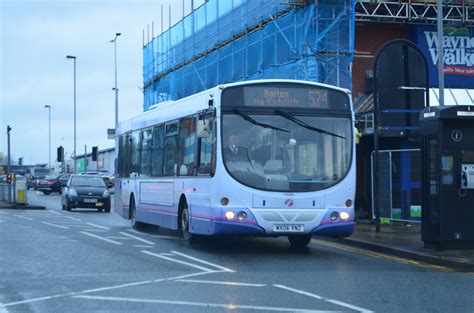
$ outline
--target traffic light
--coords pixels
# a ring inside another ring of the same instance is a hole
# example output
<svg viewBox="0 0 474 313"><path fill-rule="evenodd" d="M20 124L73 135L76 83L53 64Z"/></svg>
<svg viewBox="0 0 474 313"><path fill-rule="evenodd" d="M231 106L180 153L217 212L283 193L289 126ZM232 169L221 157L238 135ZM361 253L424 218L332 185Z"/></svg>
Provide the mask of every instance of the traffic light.
<svg viewBox="0 0 474 313"><path fill-rule="evenodd" d="M61 146L60 145L57 149L57 162L63 162L64 156L64 148Z"/></svg>
<svg viewBox="0 0 474 313"><path fill-rule="evenodd" d="M92 149L92 161L97 161L98 153L98 146L93 146Z"/></svg>
<svg viewBox="0 0 474 313"><path fill-rule="evenodd" d="M23 157L19 157L21 158L18 158L18 165L22 165L22 163Z"/></svg>
<svg viewBox="0 0 474 313"><path fill-rule="evenodd" d="M10 184L12 183L13 179L13 175L12 173L8 173L7 176L7 183Z"/></svg>

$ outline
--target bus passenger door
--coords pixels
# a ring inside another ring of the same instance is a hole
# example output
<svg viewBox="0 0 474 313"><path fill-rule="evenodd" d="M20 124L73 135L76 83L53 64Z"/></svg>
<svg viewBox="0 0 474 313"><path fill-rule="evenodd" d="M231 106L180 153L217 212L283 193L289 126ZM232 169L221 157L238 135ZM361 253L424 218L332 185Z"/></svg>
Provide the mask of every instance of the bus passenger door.
<svg viewBox="0 0 474 313"><path fill-rule="evenodd" d="M131 141L131 134L127 134L123 136L123 159L121 172L120 179L120 185L119 187L121 191L119 196L121 196L121 200L123 208L122 216L125 218L130 218L129 212L130 208L129 209L130 199L130 180L131 158L131 150L132 146Z"/></svg>

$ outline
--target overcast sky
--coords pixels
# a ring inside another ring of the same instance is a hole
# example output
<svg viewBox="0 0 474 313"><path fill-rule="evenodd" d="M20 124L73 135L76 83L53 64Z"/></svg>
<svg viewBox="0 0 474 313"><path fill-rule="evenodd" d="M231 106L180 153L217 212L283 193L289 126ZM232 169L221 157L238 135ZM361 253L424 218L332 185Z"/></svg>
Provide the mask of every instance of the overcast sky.
<svg viewBox="0 0 474 313"><path fill-rule="evenodd" d="M99 146L99 150L112 147L115 141L107 139L106 129L114 127L114 50L112 40L117 32L123 33L117 40L119 104L119 122L142 112L143 106L143 95L139 88L143 87L142 66L143 31L154 22L155 36L160 24L160 7L165 4L165 30L168 25L167 5L172 5L172 24L181 19L183 0L97 0L93 1L81 0L70 1L66 0L34 1L10 0L0 0L0 61L0 153L7 154L7 125L11 126L11 149L12 161L16 164L18 157L23 157L24 164L48 163L48 110L44 105L51 105L51 155L52 163L56 158L56 148L60 145L64 146L67 159L73 151L73 61L65 59L67 54L77 56L77 154L84 154L84 144L90 153L92 146ZM191 0L185 0L185 12L189 12ZM193 0L196 7L204 1Z"/></svg>

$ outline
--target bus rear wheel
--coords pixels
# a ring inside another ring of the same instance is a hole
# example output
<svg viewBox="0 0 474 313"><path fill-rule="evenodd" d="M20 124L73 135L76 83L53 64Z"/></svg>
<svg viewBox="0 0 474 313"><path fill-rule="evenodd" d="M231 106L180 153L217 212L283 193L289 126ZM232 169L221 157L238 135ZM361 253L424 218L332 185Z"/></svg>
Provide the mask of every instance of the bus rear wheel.
<svg viewBox="0 0 474 313"><path fill-rule="evenodd" d="M288 238L289 241L291 246L296 247L303 247L307 246L310 242L312 238L312 235L289 235Z"/></svg>

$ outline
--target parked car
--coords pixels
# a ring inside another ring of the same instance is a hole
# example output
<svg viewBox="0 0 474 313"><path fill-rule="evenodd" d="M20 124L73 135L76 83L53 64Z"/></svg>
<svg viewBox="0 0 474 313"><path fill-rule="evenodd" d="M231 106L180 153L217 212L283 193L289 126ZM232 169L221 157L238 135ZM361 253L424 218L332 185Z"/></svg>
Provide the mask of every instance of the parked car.
<svg viewBox="0 0 474 313"><path fill-rule="evenodd" d="M37 181L37 190L42 192L46 195L51 194L49 193L56 192L61 193L61 183L59 179L60 176L55 176L49 175L51 176L46 176L46 177Z"/></svg>
<svg viewBox="0 0 474 313"><path fill-rule="evenodd" d="M63 188L62 199L62 209L65 210L70 211L74 208L97 208L99 212L101 211L110 212L111 204L110 192L108 191L103 179L99 176L89 175L71 175L65 188Z"/></svg>
<svg viewBox="0 0 474 313"><path fill-rule="evenodd" d="M72 174L64 174L59 176L59 181L61 185L61 188L64 188L66 186L69 179L71 175Z"/></svg>

